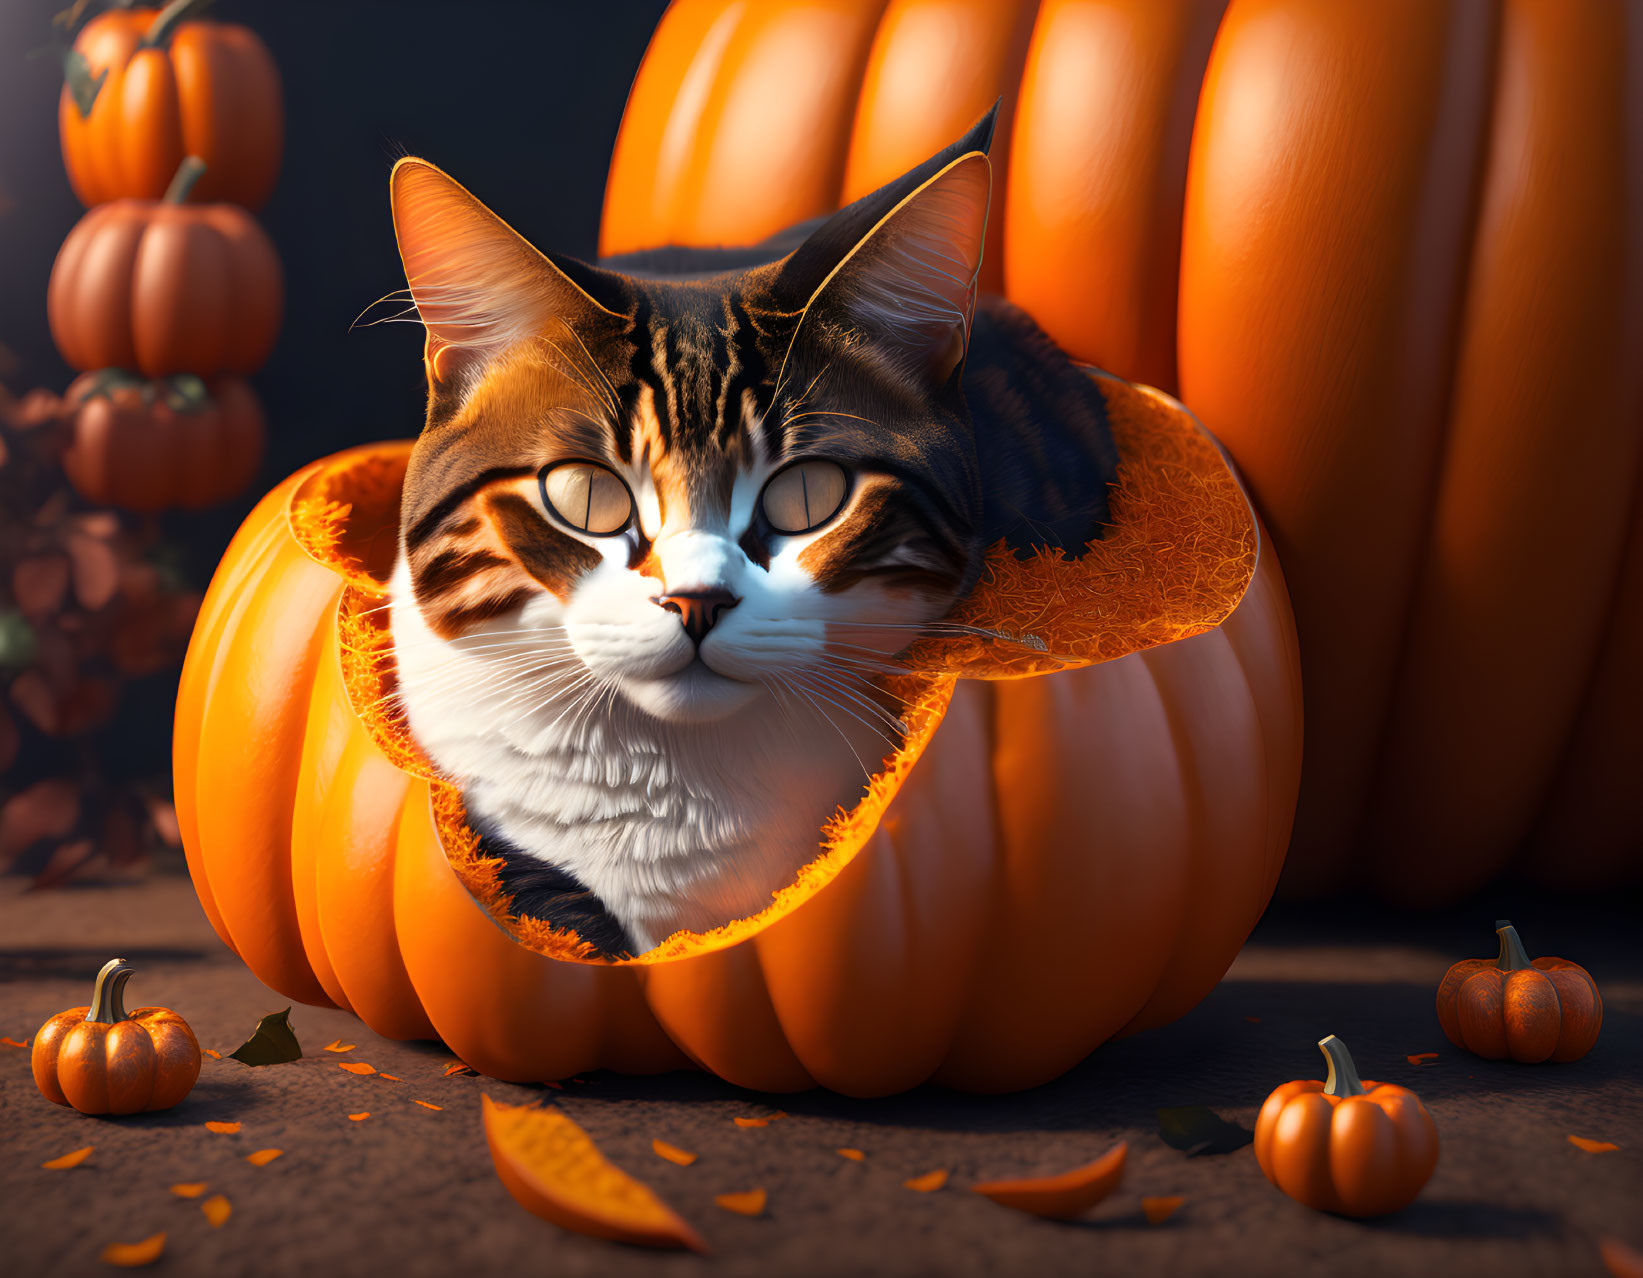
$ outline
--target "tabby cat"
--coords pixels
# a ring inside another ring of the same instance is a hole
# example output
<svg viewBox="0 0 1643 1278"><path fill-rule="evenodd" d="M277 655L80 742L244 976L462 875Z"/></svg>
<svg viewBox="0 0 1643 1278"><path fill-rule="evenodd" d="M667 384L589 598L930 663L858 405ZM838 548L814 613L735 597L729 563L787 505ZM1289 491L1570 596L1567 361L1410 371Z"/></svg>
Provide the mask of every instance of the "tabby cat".
<svg viewBox="0 0 1643 1278"><path fill-rule="evenodd" d="M991 113L963 138L897 180L835 213L749 250L664 250L592 265L540 253L441 171L417 159L400 161L392 177L393 217L413 303L426 331L427 419L406 473L391 613L401 703L409 729L435 765L455 782L519 912L551 920L610 956L641 953L682 928L701 932L760 911L818 850L821 826L855 801L904 728L875 678L977 583L986 549L1002 538L1020 555L1055 546L1075 555L1101 534L1116 459L1098 389L1020 310L976 293L990 193Z"/></svg>

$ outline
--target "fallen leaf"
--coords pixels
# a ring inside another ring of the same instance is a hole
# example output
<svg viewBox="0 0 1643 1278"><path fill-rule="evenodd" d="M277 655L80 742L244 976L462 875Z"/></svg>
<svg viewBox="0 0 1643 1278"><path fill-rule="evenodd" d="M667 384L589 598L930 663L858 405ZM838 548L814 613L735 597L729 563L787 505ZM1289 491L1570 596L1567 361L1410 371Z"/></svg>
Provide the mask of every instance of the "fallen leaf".
<svg viewBox="0 0 1643 1278"><path fill-rule="evenodd" d="M438 1111L442 1111L444 1107L430 1102L418 1099L413 1103L428 1109Z"/></svg>
<svg viewBox="0 0 1643 1278"><path fill-rule="evenodd" d="M1435 1052L1425 1052L1421 1053L1406 1055L1406 1059L1410 1065L1420 1066L1424 1065L1439 1058L1439 1054Z"/></svg>
<svg viewBox="0 0 1643 1278"><path fill-rule="evenodd" d="M1252 1142L1253 1132L1223 1119L1213 1110L1203 1106L1161 1108L1156 1110L1160 1136L1166 1143L1190 1156L1229 1153Z"/></svg>
<svg viewBox="0 0 1643 1278"><path fill-rule="evenodd" d="M938 1190L946 1184L949 1174L948 1169L936 1169L921 1175L902 1182L906 1188L926 1193Z"/></svg>
<svg viewBox="0 0 1643 1278"><path fill-rule="evenodd" d="M373 1066L362 1062L351 1062L349 1063L339 1063L338 1068L347 1072L361 1076L371 1075L377 1072Z"/></svg>
<svg viewBox="0 0 1643 1278"><path fill-rule="evenodd" d="M377 1076L382 1079L395 1082L403 1082L404 1080L400 1077L385 1073L382 1073Z"/></svg>
<svg viewBox="0 0 1643 1278"><path fill-rule="evenodd" d="M161 1257L167 1234L163 1231L136 1243L113 1243L105 1247L101 1253L101 1259L106 1263L119 1267L138 1267L151 1264Z"/></svg>
<svg viewBox="0 0 1643 1278"><path fill-rule="evenodd" d="M698 1154L680 1148L658 1139L653 1139L652 1144L653 1152L663 1159L681 1166L689 1166L697 1160Z"/></svg>
<svg viewBox="0 0 1643 1278"><path fill-rule="evenodd" d="M767 1121L773 1121L785 1118L788 1116L787 1112L778 1110L767 1116Z"/></svg>
<svg viewBox="0 0 1643 1278"><path fill-rule="evenodd" d="M715 1196L714 1202L724 1210L745 1216L754 1217L761 1215L765 1209L767 1201L766 1191L762 1188L748 1191L727 1193Z"/></svg>
<svg viewBox="0 0 1643 1278"><path fill-rule="evenodd" d="M1261 1023L1262 1018L1258 1016L1245 1015L1244 1020L1249 1023L1256 1024Z"/></svg>
<svg viewBox="0 0 1643 1278"><path fill-rule="evenodd" d="M228 1056L250 1066L264 1066L295 1061L303 1057L300 1045L289 1023L290 1007L283 1011L263 1016L249 1039Z"/></svg>
<svg viewBox="0 0 1643 1278"><path fill-rule="evenodd" d="M359 1122L367 1119L371 1116L369 1112L361 1112L363 1113L351 1114L347 1117L352 1121Z"/></svg>
<svg viewBox="0 0 1643 1278"><path fill-rule="evenodd" d="M858 1149L848 1148L839 1148L834 1152L847 1159L860 1162L865 1160L866 1156L864 1152Z"/></svg>
<svg viewBox="0 0 1643 1278"><path fill-rule="evenodd" d="M443 1077L461 1076L468 1077L478 1077L478 1071L459 1061L447 1065L443 1072Z"/></svg>
<svg viewBox="0 0 1643 1278"><path fill-rule="evenodd" d="M749 1117L735 1116L732 1121L739 1127L746 1128L756 1128L768 1126L769 1119L760 1117Z"/></svg>
<svg viewBox="0 0 1643 1278"><path fill-rule="evenodd" d="M1059 1175L988 1182L972 1186L973 1191L1007 1207L1050 1219L1070 1219L1093 1207L1117 1189L1123 1178L1127 1153L1127 1141L1121 1143L1091 1163Z"/></svg>
<svg viewBox="0 0 1643 1278"><path fill-rule="evenodd" d="M208 1187L208 1182L186 1182L170 1185L169 1190L172 1194L181 1198L192 1199L200 1197Z"/></svg>
<svg viewBox="0 0 1643 1278"><path fill-rule="evenodd" d="M43 1169L52 1170L64 1170L74 1168L85 1162L93 1150L93 1146L86 1146L41 1164Z"/></svg>
<svg viewBox="0 0 1643 1278"><path fill-rule="evenodd" d="M280 1149L271 1148L253 1152L245 1157L245 1161L257 1167L262 1167L282 1156L284 1151Z"/></svg>
<svg viewBox="0 0 1643 1278"><path fill-rule="evenodd" d="M28 1048L31 1040L25 1040L20 1042L9 1037L0 1037L0 1045L16 1048Z"/></svg>
<svg viewBox="0 0 1643 1278"><path fill-rule="evenodd" d="M1613 1278L1643 1278L1643 1254L1616 1239L1610 1238L1599 1239L1599 1248L1603 1263Z"/></svg>
<svg viewBox="0 0 1643 1278"><path fill-rule="evenodd" d="M1153 1225L1159 1225L1171 1218L1185 1202L1185 1198L1180 1196L1170 1197L1143 1197L1142 1208L1148 1222Z"/></svg>
<svg viewBox="0 0 1643 1278"><path fill-rule="evenodd" d="M553 1090L563 1090L563 1084L555 1081L544 1081L544 1086Z"/></svg>
<svg viewBox="0 0 1643 1278"><path fill-rule="evenodd" d="M220 1060L222 1059L222 1054L214 1049L205 1048L207 1049L202 1049L202 1053L215 1059Z"/></svg>
<svg viewBox="0 0 1643 1278"><path fill-rule="evenodd" d="M221 1134L231 1134L238 1133L241 1129L241 1123L237 1121L233 1122L213 1121L203 1123L207 1130Z"/></svg>
<svg viewBox="0 0 1643 1278"><path fill-rule="evenodd" d="M334 1040L331 1044L327 1045L323 1050L340 1053L354 1050L357 1045L350 1043L344 1043L340 1040Z"/></svg>
<svg viewBox="0 0 1643 1278"><path fill-rule="evenodd" d="M232 1210L229 1200L224 1196L219 1194L211 1197L200 1204L201 1209L213 1228L220 1228L230 1217Z"/></svg>
<svg viewBox="0 0 1643 1278"><path fill-rule="evenodd" d="M707 1250L703 1239L646 1185L608 1162L585 1131L555 1106L526 1106L497 1103L482 1093L483 1120L488 1144L499 1179L518 1203L527 1210L566 1229L586 1235L659 1248Z"/></svg>
<svg viewBox="0 0 1643 1278"><path fill-rule="evenodd" d="M1566 1138L1571 1144L1587 1153L1603 1153L1616 1151L1620 1146L1612 1143L1594 1140L1578 1136L1571 1135Z"/></svg>

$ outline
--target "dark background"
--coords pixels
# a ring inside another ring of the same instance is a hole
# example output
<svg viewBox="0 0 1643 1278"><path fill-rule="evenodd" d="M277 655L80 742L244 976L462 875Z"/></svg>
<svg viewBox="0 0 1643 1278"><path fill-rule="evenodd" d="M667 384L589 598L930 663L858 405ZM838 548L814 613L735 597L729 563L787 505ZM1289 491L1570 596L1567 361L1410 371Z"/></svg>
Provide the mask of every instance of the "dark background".
<svg viewBox="0 0 1643 1278"><path fill-rule="evenodd" d="M284 80L286 138L282 171L273 198L258 215L284 262L286 293L283 329L270 361L251 381L267 410L269 442L259 479L240 498L211 512L165 516L165 534L181 548L184 574L202 589L234 530L263 491L307 461L358 442L415 434L425 406L420 330L408 323L349 329L367 305L404 284L389 218L387 175L400 155L420 154L448 170L538 245L580 257L594 254L607 166L628 91L665 0L602 0L591 4L535 0L394 0L216 0L203 17L248 25L267 43ZM59 150L57 116L62 66L50 52L30 58L53 40L52 16L69 0L0 0L0 343L14 358L0 365L0 378L17 396L36 386L62 392L75 375L56 353L47 327L45 291L56 250L84 211L68 185ZM116 718L95 742L111 773L148 773L168 755L175 670L127 686Z"/></svg>

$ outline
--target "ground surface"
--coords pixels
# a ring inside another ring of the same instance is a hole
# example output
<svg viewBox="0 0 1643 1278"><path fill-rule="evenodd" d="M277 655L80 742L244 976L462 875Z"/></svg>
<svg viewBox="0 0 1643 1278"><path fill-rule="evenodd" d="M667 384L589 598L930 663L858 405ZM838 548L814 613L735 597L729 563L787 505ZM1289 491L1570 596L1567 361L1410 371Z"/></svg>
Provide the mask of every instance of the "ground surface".
<svg viewBox="0 0 1643 1278"><path fill-rule="evenodd" d="M555 1092L441 1074L453 1057L439 1045L383 1041L345 1013L297 1006L291 1018L308 1056L295 1064L258 1068L207 1059L195 1092L172 1112L121 1119L93 1119L45 1102L32 1085L27 1051L0 1046L0 1266L18 1276L102 1273L101 1247L167 1230L166 1251L153 1272L195 1275L749 1275L773 1273L1230 1275L1279 1273L1485 1275L1600 1275L1597 1240L1607 1235L1643 1247L1643 941L1620 903L1576 910L1524 899L1514 917L1532 950L1584 961L1603 988L1607 1011L1599 1048L1576 1065L1521 1067L1469 1059L1442 1039L1430 994L1450 958L1489 953L1493 913L1411 921L1287 910L1268 917L1218 992L1176 1026L1110 1045L1059 1082L1020 1096L978 1099L932 1090L872 1103L818 1093L767 1099L689 1073L642 1080L599 1074ZM211 933L185 879L160 875L141 885L21 895L16 883L0 883L0 1035L26 1040L49 1014L88 1001L91 976L114 953L138 965L127 1005L161 1002L184 1013L204 1046L231 1052L264 1013L287 1005L253 978ZM1348 1041L1364 1076L1415 1087L1435 1118L1444 1146L1439 1168L1420 1200L1402 1214L1368 1225L1312 1213L1282 1196L1262 1178L1251 1149L1190 1159L1158 1139L1156 1107L1207 1103L1246 1127L1277 1082L1320 1075L1315 1040L1331 1031ZM515 1102L549 1095L591 1133L613 1161L644 1178L711 1241L713 1257L653 1254L566 1234L518 1209L494 1176L480 1126L480 1092ZM1123 1188L1077 1224L1055 1224L1016 1214L966 1192L976 1180L1063 1170L1094 1158L1122 1139L1131 1143ZM167 1187L197 1180L230 1199L233 1216L218 1229ZM766 1216L748 1220L715 1207L714 1194L756 1187L769 1191ZM675 1167L650 1152L653 1136L700 1153L693 1167ZM1167 1224L1146 1224L1142 1196L1185 1197ZM947 1188L917 1194L901 1182L938 1167L952 1172ZM41 1163L89 1143L95 1152L72 1171L42 1170ZM739 1128L732 1116L768 1114L778 1105L790 1115L761 1128ZM335 1066L363 1060L404 1082L354 1076ZM1570 1145L1569 1134L1616 1143L1618 1151L1592 1155ZM285 1155L259 1169L243 1156L271 1146ZM209 1120L241 1122L237 1135L208 1132ZM1412 1067L1406 1055L1437 1051L1435 1063ZM865 1150L862 1163L838 1157L839 1146ZM335 1039L357 1046L345 1055L321 1050Z"/></svg>

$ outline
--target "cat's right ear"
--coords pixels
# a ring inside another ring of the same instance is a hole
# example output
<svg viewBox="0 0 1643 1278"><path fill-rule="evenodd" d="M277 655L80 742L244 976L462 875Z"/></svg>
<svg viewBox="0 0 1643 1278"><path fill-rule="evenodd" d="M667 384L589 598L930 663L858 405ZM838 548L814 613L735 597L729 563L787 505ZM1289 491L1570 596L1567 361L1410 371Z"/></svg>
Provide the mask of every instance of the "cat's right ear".
<svg viewBox="0 0 1643 1278"><path fill-rule="evenodd" d="M425 362L431 396L462 391L468 378L496 354L522 339L548 331L556 319L573 326L593 312L610 313L552 262L451 177L430 163L406 157L395 164L390 180L393 223L410 293L426 331Z"/></svg>

